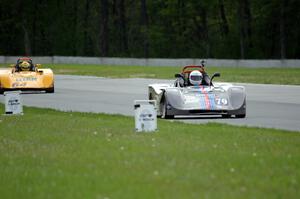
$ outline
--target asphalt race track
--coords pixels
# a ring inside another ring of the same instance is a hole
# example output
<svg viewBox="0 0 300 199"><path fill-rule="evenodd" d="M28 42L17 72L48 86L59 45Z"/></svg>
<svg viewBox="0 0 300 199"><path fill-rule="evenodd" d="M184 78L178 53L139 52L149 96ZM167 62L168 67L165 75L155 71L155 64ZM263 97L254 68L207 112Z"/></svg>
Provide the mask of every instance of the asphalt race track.
<svg viewBox="0 0 300 199"><path fill-rule="evenodd" d="M55 94L22 94L23 104L28 106L53 108L58 110L87 112L106 113L129 115L134 115L133 104L134 100L143 99L147 99L147 85L151 83L165 83L172 82L172 80L140 79L114 79L84 76L55 75ZM214 117L208 117L204 116L193 118L177 118L176 120L192 123L218 122L239 125L284 129L287 130L300 131L300 86L273 85L253 84L238 84L246 86L247 98L247 117L244 119L236 119L234 118L224 119L218 116ZM4 97L0 94L0 101L4 104Z"/></svg>

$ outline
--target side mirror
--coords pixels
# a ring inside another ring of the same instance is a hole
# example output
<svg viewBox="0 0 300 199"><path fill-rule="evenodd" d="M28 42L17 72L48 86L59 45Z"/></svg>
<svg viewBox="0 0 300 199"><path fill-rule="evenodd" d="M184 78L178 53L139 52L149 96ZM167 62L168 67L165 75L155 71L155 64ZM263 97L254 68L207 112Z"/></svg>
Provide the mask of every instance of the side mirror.
<svg viewBox="0 0 300 199"><path fill-rule="evenodd" d="M37 68L40 68L41 66L41 64L35 64L36 69Z"/></svg>
<svg viewBox="0 0 300 199"><path fill-rule="evenodd" d="M213 85L212 82L215 77L220 77L221 76L220 73L217 72L216 74L215 72L211 78L210 82L210 86Z"/></svg>
<svg viewBox="0 0 300 199"><path fill-rule="evenodd" d="M15 64L10 64L9 66L13 68L14 66L15 68Z"/></svg>
<svg viewBox="0 0 300 199"><path fill-rule="evenodd" d="M212 78L216 77L220 77L221 76L220 73L216 72L218 73L214 73L212 77Z"/></svg>
<svg viewBox="0 0 300 199"><path fill-rule="evenodd" d="M175 74L175 78L183 78L183 75L181 74Z"/></svg>

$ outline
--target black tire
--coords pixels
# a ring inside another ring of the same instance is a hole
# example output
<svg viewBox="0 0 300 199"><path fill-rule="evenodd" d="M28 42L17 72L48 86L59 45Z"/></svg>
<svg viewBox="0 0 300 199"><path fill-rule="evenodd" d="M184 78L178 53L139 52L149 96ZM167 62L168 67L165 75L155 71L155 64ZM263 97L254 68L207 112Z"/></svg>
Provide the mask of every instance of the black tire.
<svg viewBox="0 0 300 199"><path fill-rule="evenodd" d="M239 115L235 115L236 118L245 118L246 116L246 114L241 114Z"/></svg>
<svg viewBox="0 0 300 199"><path fill-rule="evenodd" d="M244 106L243 104L244 108L244 113L242 114L238 114L234 116L237 118L245 118L246 116L246 99L244 102Z"/></svg>
<svg viewBox="0 0 300 199"><path fill-rule="evenodd" d="M149 100L153 100L152 94L150 93L148 97Z"/></svg>
<svg viewBox="0 0 300 199"><path fill-rule="evenodd" d="M174 115L167 115L166 114L165 119L174 119Z"/></svg>
<svg viewBox="0 0 300 199"><path fill-rule="evenodd" d="M164 96L163 99L161 100L160 107L161 111L162 109L161 118L164 119L173 119L174 117L174 115L167 115L166 101Z"/></svg>
<svg viewBox="0 0 300 199"><path fill-rule="evenodd" d="M222 118L231 118L231 115L229 114L226 114L222 115Z"/></svg>
<svg viewBox="0 0 300 199"><path fill-rule="evenodd" d="M53 87L46 89L46 93L54 93L55 90L54 87Z"/></svg>

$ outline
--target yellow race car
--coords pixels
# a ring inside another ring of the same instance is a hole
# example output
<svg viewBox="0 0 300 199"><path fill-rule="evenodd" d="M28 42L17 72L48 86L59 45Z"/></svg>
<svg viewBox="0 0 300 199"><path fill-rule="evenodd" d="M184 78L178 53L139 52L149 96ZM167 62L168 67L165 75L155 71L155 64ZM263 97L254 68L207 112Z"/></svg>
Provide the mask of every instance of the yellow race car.
<svg viewBox="0 0 300 199"><path fill-rule="evenodd" d="M0 69L0 92L2 95L4 91L14 90L31 91L37 90L42 91L49 93L54 93L54 75L52 70L48 68L46 69L41 69L39 64L33 64L32 59L26 57L18 59L16 64L11 65L11 68Z"/></svg>

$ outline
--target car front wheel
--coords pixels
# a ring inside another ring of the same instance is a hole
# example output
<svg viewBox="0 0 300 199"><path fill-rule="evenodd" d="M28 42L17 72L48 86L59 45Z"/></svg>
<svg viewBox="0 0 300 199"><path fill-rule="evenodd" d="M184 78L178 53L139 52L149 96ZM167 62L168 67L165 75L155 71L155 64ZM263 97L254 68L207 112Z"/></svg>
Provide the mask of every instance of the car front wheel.
<svg viewBox="0 0 300 199"><path fill-rule="evenodd" d="M164 99L163 98L160 104L161 116L161 118L166 119L173 119L174 117L174 115L167 115L167 109L166 100Z"/></svg>

